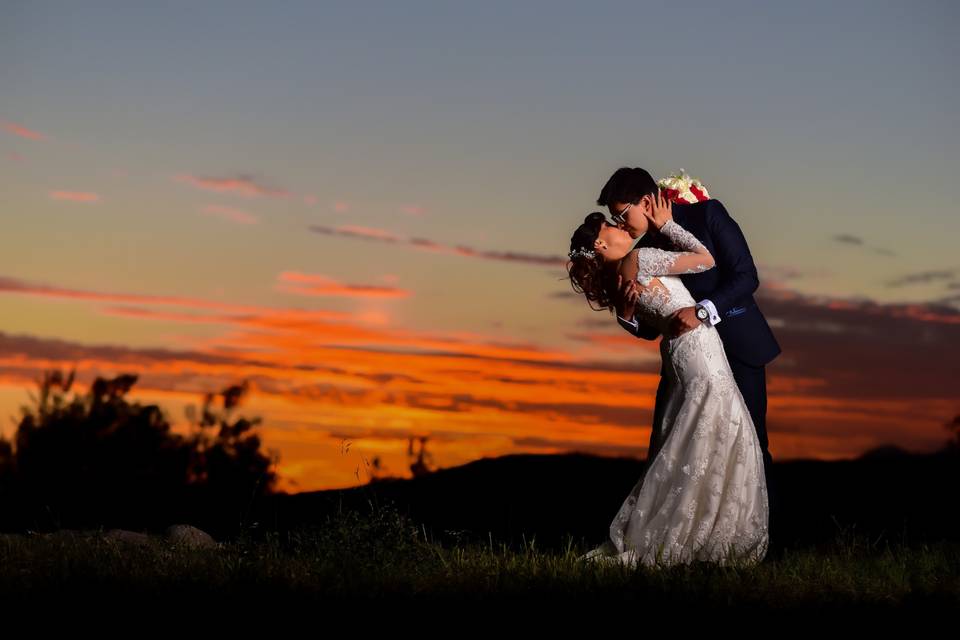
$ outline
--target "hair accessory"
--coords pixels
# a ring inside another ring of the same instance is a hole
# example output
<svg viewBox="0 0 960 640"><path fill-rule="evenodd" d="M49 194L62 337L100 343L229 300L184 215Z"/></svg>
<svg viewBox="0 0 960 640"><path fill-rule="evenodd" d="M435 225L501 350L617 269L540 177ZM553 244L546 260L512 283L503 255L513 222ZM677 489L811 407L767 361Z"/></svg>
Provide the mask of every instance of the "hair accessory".
<svg viewBox="0 0 960 640"><path fill-rule="evenodd" d="M594 258L596 254L594 251L582 248L578 248L569 252L567 257L573 258L578 256L582 256L590 258Z"/></svg>

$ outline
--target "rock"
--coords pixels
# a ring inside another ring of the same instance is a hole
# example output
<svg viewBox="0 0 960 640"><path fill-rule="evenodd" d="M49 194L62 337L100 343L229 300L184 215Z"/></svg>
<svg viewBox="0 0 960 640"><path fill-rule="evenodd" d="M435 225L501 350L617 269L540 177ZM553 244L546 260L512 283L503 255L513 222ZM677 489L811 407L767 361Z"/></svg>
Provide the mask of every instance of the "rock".
<svg viewBox="0 0 960 640"><path fill-rule="evenodd" d="M214 538L204 531L191 525L181 524L176 524L168 527L164 532L164 536L167 541L174 544L182 545L192 548L215 548L221 546Z"/></svg>
<svg viewBox="0 0 960 640"><path fill-rule="evenodd" d="M153 539L149 534L121 529L110 529L104 535L105 539L123 544L130 544L144 546L148 546L153 544Z"/></svg>
<svg viewBox="0 0 960 640"><path fill-rule="evenodd" d="M207 548L220 548L224 545L217 541L206 532L194 526L183 524L175 524L166 528L162 536L117 528L105 531L93 530L64 529L51 532L36 532L30 531L26 534L0 533L0 544L5 543L12 545L32 538L61 543L70 542L90 541L97 538L124 545L147 546L158 544L170 544L194 549Z"/></svg>

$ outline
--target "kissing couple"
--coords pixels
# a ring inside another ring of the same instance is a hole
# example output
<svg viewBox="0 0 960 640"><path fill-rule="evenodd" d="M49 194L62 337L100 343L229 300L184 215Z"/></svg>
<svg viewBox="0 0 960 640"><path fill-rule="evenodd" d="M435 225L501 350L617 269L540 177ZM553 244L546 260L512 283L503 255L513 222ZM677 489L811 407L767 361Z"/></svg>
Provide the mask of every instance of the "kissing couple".
<svg viewBox="0 0 960 640"><path fill-rule="evenodd" d="M753 565L765 559L771 546L776 498L766 431L766 365L782 351L753 296L760 282L744 234L719 200L711 198L702 184L682 172L657 182L644 168L618 168L602 189L596 204L608 207L612 222L599 210L588 214L571 236L568 271L574 289L589 301L613 312L622 328L644 341L660 338L661 369L645 470L612 520L606 541L577 559L589 561L662 566L700 562Z"/></svg>

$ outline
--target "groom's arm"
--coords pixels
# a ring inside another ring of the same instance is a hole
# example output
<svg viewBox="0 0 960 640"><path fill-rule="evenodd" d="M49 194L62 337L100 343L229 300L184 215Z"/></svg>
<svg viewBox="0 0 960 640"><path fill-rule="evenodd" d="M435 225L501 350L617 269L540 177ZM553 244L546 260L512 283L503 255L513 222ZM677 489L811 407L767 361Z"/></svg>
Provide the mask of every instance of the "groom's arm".
<svg viewBox="0 0 960 640"><path fill-rule="evenodd" d="M720 283L710 294L710 300L720 316L724 315L734 304L739 299L754 292L759 286L758 274L745 238L739 226L731 217L719 200L714 200L707 221L713 240L716 265L719 269L721 279Z"/></svg>

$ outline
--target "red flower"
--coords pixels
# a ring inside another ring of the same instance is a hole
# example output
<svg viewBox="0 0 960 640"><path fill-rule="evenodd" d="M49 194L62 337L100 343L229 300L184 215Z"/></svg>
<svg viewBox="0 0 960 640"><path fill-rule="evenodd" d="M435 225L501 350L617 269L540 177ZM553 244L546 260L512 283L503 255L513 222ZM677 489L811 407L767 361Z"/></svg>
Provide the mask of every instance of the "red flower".
<svg viewBox="0 0 960 640"><path fill-rule="evenodd" d="M708 199L700 189L695 185L691 184L689 188L691 192L697 199L697 201L703 201Z"/></svg>
<svg viewBox="0 0 960 640"><path fill-rule="evenodd" d="M685 203L685 201L679 198L679 190L667 188L662 189L662 190L667 200L673 202Z"/></svg>

